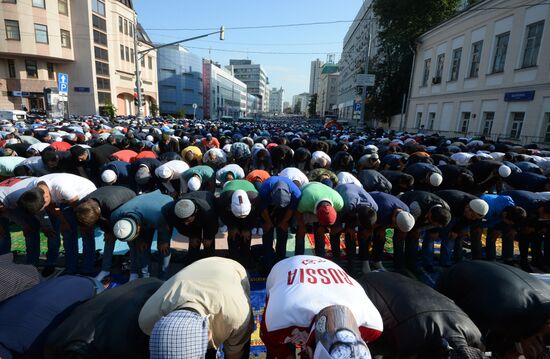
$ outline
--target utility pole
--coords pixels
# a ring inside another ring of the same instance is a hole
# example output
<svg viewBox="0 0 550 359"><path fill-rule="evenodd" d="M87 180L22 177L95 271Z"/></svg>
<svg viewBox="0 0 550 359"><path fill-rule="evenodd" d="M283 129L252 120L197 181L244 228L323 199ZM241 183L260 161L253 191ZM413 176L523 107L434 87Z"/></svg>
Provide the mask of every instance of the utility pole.
<svg viewBox="0 0 550 359"><path fill-rule="evenodd" d="M138 14L134 13L134 22L133 26L134 42L134 56L136 80L135 84L136 88L137 98L137 106L136 117L139 121L143 119L142 106L143 106L142 101L142 93L140 63L140 59L138 50L137 25L137 15Z"/></svg>
<svg viewBox="0 0 550 359"><path fill-rule="evenodd" d="M371 48L372 30L372 17L366 20L368 21L368 41L367 48L365 54L365 60L364 71L365 77L369 72L369 60ZM357 129L359 126L359 121L363 121L366 116L366 110L367 88L367 84L365 83L363 90L361 102L361 114L360 119L357 123Z"/></svg>

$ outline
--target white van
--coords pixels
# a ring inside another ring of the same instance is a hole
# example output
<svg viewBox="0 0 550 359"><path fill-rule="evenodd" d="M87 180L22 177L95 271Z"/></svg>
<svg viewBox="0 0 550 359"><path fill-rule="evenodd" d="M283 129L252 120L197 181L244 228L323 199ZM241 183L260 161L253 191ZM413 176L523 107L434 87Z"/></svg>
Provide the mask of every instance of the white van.
<svg viewBox="0 0 550 359"><path fill-rule="evenodd" d="M26 112L21 110L0 110L0 120L7 120L15 122L20 121L24 121L27 119Z"/></svg>

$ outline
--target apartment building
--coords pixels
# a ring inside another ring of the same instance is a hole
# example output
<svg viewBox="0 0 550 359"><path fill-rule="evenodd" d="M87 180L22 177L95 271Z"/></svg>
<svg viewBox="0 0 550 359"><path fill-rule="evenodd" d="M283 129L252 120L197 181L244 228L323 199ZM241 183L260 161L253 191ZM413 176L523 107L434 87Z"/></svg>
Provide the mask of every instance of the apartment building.
<svg viewBox="0 0 550 359"><path fill-rule="evenodd" d="M146 33L138 24L131 0L3 0L0 4L0 19L4 24L0 38L0 108L13 109L44 110L48 106L45 102L44 89L57 89L57 73L69 74L68 109L71 114L101 114L106 105L111 104L115 106L119 115L132 115L136 113L134 102L135 80L134 33L139 39L138 51L152 48L152 44ZM140 66L145 100L144 112L149 115L150 103L158 101L156 58L156 52L152 51L142 58Z"/></svg>
<svg viewBox="0 0 550 359"><path fill-rule="evenodd" d="M75 58L74 54L71 5L71 0L3 0L0 4L0 20L3 24L0 28L0 109L20 109L44 111L46 107L44 89L49 88L57 88L57 73L62 71L67 65L74 62Z"/></svg>
<svg viewBox="0 0 550 359"><path fill-rule="evenodd" d="M75 62L69 65L67 70L71 83L69 94L69 101L72 113L87 114L101 113L106 105L113 104L117 110L117 115L137 115L137 109L133 102L136 90L134 36L138 39L138 51L151 49L153 45L147 34L136 20L136 14L131 0L72 0L72 17L79 20L73 22L75 41L74 45L76 57ZM158 103L158 92L156 51L152 51L139 58L142 86L145 101L143 111L144 115L149 115L151 103Z"/></svg>
<svg viewBox="0 0 550 359"><path fill-rule="evenodd" d="M495 139L505 139L520 142L550 142L550 5L534 0L487 0L478 2L454 17L425 33L418 39L411 85L411 95L404 127L409 130L423 129L428 132L438 132L443 134L467 136L482 135Z"/></svg>

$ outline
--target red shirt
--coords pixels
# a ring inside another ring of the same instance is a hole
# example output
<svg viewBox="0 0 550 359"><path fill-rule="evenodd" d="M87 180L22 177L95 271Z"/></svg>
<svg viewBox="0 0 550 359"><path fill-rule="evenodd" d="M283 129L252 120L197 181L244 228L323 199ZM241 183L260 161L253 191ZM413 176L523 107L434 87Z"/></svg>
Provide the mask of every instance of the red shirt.
<svg viewBox="0 0 550 359"><path fill-rule="evenodd" d="M150 151L142 151L133 158L131 162L133 162L136 160L144 158L157 158L156 154L154 152Z"/></svg>
<svg viewBox="0 0 550 359"><path fill-rule="evenodd" d="M213 137L212 138L209 142L206 138L204 138L202 139L202 143L207 149L214 148L220 148L220 144L217 138Z"/></svg>
<svg viewBox="0 0 550 359"><path fill-rule="evenodd" d="M60 142L56 141L49 145L58 151L69 151L72 146L72 145L66 142Z"/></svg>
<svg viewBox="0 0 550 359"><path fill-rule="evenodd" d="M123 161L129 163L133 162L135 158L138 154L134 151L130 150L123 150L115 152L111 156L116 157L119 161Z"/></svg>

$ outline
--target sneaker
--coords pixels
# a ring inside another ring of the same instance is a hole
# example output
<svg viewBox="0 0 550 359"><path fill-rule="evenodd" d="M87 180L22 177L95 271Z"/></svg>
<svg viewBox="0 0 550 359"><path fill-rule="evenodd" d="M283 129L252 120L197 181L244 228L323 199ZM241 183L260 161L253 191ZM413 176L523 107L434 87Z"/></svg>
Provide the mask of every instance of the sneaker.
<svg viewBox="0 0 550 359"><path fill-rule="evenodd" d="M381 261L379 261L371 263L373 264L373 269L376 270L383 271L387 271L383 265Z"/></svg>
<svg viewBox="0 0 550 359"><path fill-rule="evenodd" d="M251 234L252 236L256 236L257 234L257 228L252 228Z"/></svg>
<svg viewBox="0 0 550 359"><path fill-rule="evenodd" d="M227 226L223 225L224 226L219 227L218 233L222 234L227 232L228 230Z"/></svg>
<svg viewBox="0 0 550 359"><path fill-rule="evenodd" d="M263 236L263 230L262 228L258 228L257 231L257 235L259 236Z"/></svg>
<svg viewBox="0 0 550 359"><path fill-rule="evenodd" d="M53 266L45 266L42 271L42 273L41 273L44 278L46 278L53 274L55 271L55 267Z"/></svg>

